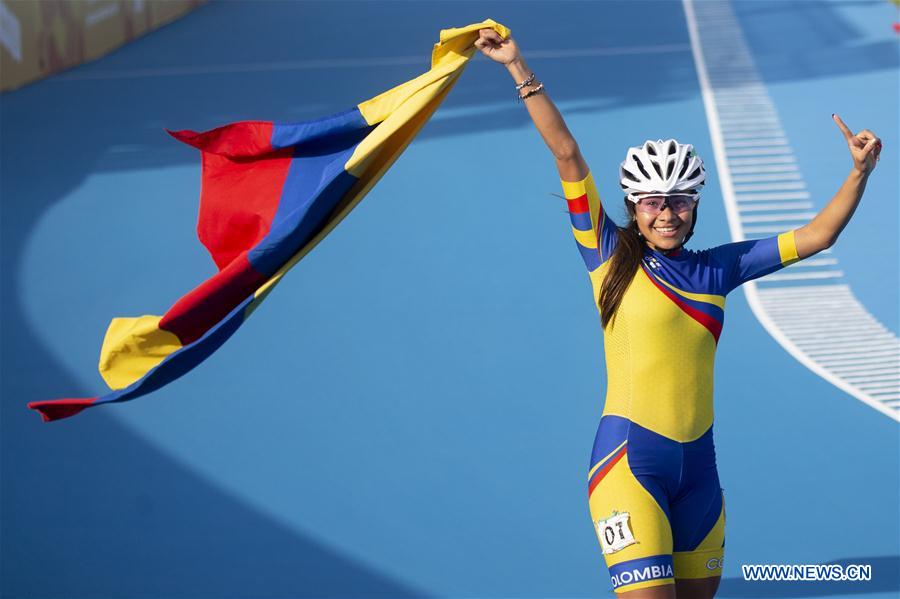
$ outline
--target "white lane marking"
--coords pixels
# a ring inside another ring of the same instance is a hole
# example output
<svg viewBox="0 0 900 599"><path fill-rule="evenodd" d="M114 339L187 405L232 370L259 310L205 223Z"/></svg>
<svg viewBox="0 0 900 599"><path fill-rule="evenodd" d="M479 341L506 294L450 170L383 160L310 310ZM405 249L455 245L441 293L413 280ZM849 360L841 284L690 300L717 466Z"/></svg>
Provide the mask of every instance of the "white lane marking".
<svg viewBox="0 0 900 599"><path fill-rule="evenodd" d="M833 258L816 259L808 258L788 266L787 268L799 268L814 267L830 265L837 265L838 263L837 259Z"/></svg>
<svg viewBox="0 0 900 599"><path fill-rule="evenodd" d="M852 382L859 381L866 381L874 383L886 382L893 381L893 385L900 386L900 372L895 371L881 374L868 374L864 373L848 374L843 375L845 379Z"/></svg>
<svg viewBox="0 0 900 599"><path fill-rule="evenodd" d="M838 331L844 329L867 328L871 327L888 333L888 329L876 320L865 315L854 315L840 320L830 321L822 321L816 318L797 318L790 314L769 312L775 315L790 317L790 320L780 324L781 328L785 330L798 331L806 330L815 331Z"/></svg>
<svg viewBox="0 0 900 599"><path fill-rule="evenodd" d="M824 284L822 285L812 285L800 288L786 288L767 292L766 297L778 295L804 296L811 297L819 297L825 294L833 296L839 296L852 301L853 297L847 284Z"/></svg>
<svg viewBox="0 0 900 599"><path fill-rule="evenodd" d="M824 358L823 361L830 365L835 366L862 365L876 365L900 363L900 348L893 348L895 349L884 350L880 352L866 353L865 355L857 357L840 355L832 358Z"/></svg>
<svg viewBox="0 0 900 599"><path fill-rule="evenodd" d="M794 222L790 223L786 223L775 226L759 226L745 227L744 232L755 236L762 235L768 235L784 233L790 230L799 228L806 223L801 222ZM771 276L766 278L770 281L779 279L773 279L769 277L777 277L780 275L769 275Z"/></svg>
<svg viewBox="0 0 900 599"><path fill-rule="evenodd" d="M742 128L746 129L759 127L761 125L780 125L780 122L776 116L759 115L749 116L745 117L722 118L721 125L725 128Z"/></svg>
<svg viewBox="0 0 900 599"><path fill-rule="evenodd" d="M888 389L892 391L900 391L900 383L893 381L889 382L867 382L857 383L860 387L867 390L884 389Z"/></svg>
<svg viewBox="0 0 900 599"><path fill-rule="evenodd" d="M762 96L756 99L744 97L732 99L717 99L717 104L720 108L727 109L738 109L743 111L750 110L774 110L774 106L768 98Z"/></svg>
<svg viewBox="0 0 900 599"><path fill-rule="evenodd" d="M863 350L854 350L846 354L833 355L819 355L816 360L829 368L833 365L863 364L870 360L900 359L897 348L876 350L878 352L872 352L868 347Z"/></svg>
<svg viewBox="0 0 900 599"><path fill-rule="evenodd" d="M793 150L789 147L785 147L781 148L777 147L758 147L754 148L743 148L726 151L729 156L760 156L764 155L769 156L775 156L793 154Z"/></svg>
<svg viewBox="0 0 900 599"><path fill-rule="evenodd" d="M746 223L765 222L779 222L797 220L809 220L815 217L817 213L804 212L806 213L788 213L765 215L760 215L742 216L742 222Z"/></svg>
<svg viewBox="0 0 900 599"><path fill-rule="evenodd" d="M788 140L784 138L761 137L739 141L729 142L726 139L726 147L729 148L753 147L762 146L784 146L788 145Z"/></svg>
<svg viewBox="0 0 900 599"><path fill-rule="evenodd" d="M795 333L799 336L811 337L816 336L831 336L835 338L856 333L856 337L866 337L871 340L877 336L885 336L890 339L891 335L889 330L879 322L862 316L856 316L839 321L831 322L817 322L812 319L802 320L789 316L778 323L782 330Z"/></svg>
<svg viewBox="0 0 900 599"><path fill-rule="evenodd" d="M737 158L731 160L730 163L735 166L762 165L770 165L792 163L796 162L795 156L788 156L777 156L768 158L764 157L759 157Z"/></svg>
<svg viewBox="0 0 900 599"><path fill-rule="evenodd" d="M799 326L821 327L823 323L819 315L809 312L808 305L804 302L800 304L802 311L784 311L768 310L771 316L781 319L790 319L789 321L785 320L784 324L786 325L795 323ZM844 324L851 323L855 325L876 323L881 324L876 320L867 315L863 315L851 313L834 325L832 326L844 326ZM835 313L843 311L850 311L851 306L846 306L830 304L822 304L823 309L827 309L831 313Z"/></svg>
<svg viewBox="0 0 900 599"><path fill-rule="evenodd" d="M802 180L802 177L799 172L787 172L783 173L762 174L744 175L736 175L732 177L733 183L748 183L759 182L782 181Z"/></svg>
<svg viewBox="0 0 900 599"><path fill-rule="evenodd" d="M726 149L726 136L745 135L748 140L761 136L758 129L780 129L780 123L775 109L760 111L752 121L743 121L736 117L724 118L716 99L731 101L728 107L720 107L731 116L739 114L741 95L750 90L757 96L752 101L770 102L765 85L760 81L740 26L729 3L696 3L692 0L682 0L691 42L691 48L698 75L731 236L734 241L741 241L753 229L743 227L738 202L810 200L809 192L737 195L731 174L757 174L761 172L786 172L781 170L755 170L782 164L795 165L796 160L790 153L783 156L774 155L774 147L767 148L768 157L759 156L746 150ZM836 269L811 272L789 272L769 275L762 289L754 280L745 284L744 289L750 308L770 335L801 363L821 377L847 393L895 420L900 421L900 412L872 396L872 388L849 382L828 369L816 356L823 357L834 353L846 360L861 345L860 351L870 358L885 346L896 352L900 345L894 334L855 336L857 343L816 340L810 348L779 327L779 318L768 311L768 305L791 296L770 294L769 283L796 285L820 278L841 278L843 273ZM719 76L719 71L708 72L702 44L697 10L702 19L710 15L716 22L705 28L703 39L710 44L710 66L728 68L730 63L741 62L747 67L744 74ZM819 305L813 290L804 290L798 295L800 304L810 313L816 312L826 321L842 314L838 311L829 313ZM845 285L840 294L858 304L851 309L855 312L866 312L864 308ZM724 85L731 88L718 94L713 90ZM737 167L754 167L740 171L732 168Z"/></svg>
<svg viewBox="0 0 900 599"><path fill-rule="evenodd" d="M771 282L778 281L796 281L803 280L826 279L843 277L844 273L841 271L825 271L827 272L815 273L780 274L775 274L767 276L767 280Z"/></svg>
<svg viewBox="0 0 900 599"><path fill-rule="evenodd" d="M756 166L742 166L732 167L732 173L742 175L746 174L773 173L800 172L796 164L782 164L784 165Z"/></svg>
<svg viewBox="0 0 900 599"><path fill-rule="evenodd" d="M878 351L889 352L896 351L897 342L891 341L887 342L878 342L872 343L866 342L851 344L843 344L829 348L812 348L805 353L812 355L848 355L852 353L865 353Z"/></svg>
<svg viewBox="0 0 900 599"><path fill-rule="evenodd" d="M772 193L745 193L735 196L736 201L746 202L751 201L787 200L810 199L811 197L810 193L805 191L798 192Z"/></svg>
<svg viewBox="0 0 900 599"><path fill-rule="evenodd" d="M747 212L785 210L809 209L813 208L812 202L785 202L783 203L757 204L743 205L739 205L739 212L743 213Z"/></svg>
<svg viewBox="0 0 900 599"><path fill-rule="evenodd" d="M805 189L805 182L801 181L796 182L770 182L762 184L738 185L734 187L735 192L773 191L794 190Z"/></svg>
<svg viewBox="0 0 900 599"><path fill-rule="evenodd" d="M835 366L830 367L837 373L843 375L850 375L851 373L866 374L877 374L900 371L900 365L895 361L892 363L886 363L888 367L874 367L870 364L866 365L848 366L847 367Z"/></svg>
<svg viewBox="0 0 900 599"><path fill-rule="evenodd" d="M732 91L720 90L713 93L714 97L717 101L722 100L743 101L741 100L756 101L764 101L771 104L771 99L766 88L757 85L757 89L744 89Z"/></svg>
<svg viewBox="0 0 900 599"><path fill-rule="evenodd" d="M726 141L748 139L765 136L775 136L784 135L784 131L780 129L748 129L746 130L739 130L723 131L723 136Z"/></svg>
<svg viewBox="0 0 900 599"><path fill-rule="evenodd" d="M168 66L139 69L124 69L65 74L52 78L49 81L79 81L177 76L187 76L211 74L309 70L409 65L427 65L427 58L422 55L360 58L329 58L247 63L238 63L189 66ZM528 52L532 59L556 59L588 57L649 54L679 52L688 52L691 47L687 44L662 44L613 47L538 50Z"/></svg>
<svg viewBox="0 0 900 599"><path fill-rule="evenodd" d="M611 47L602 47L569 49L529 50L529 57L543 59L550 59L580 57L589 57L602 56L663 53L674 52L687 52L691 49L689 44L676 44L642 45Z"/></svg>
<svg viewBox="0 0 900 599"><path fill-rule="evenodd" d="M796 333L792 331L785 330L786 333L790 333L793 339L800 344L810 344L821 345L823 341L827 341L831 344L852 343L863 337L868 343L879 339L889 343L892 340L890 335L883 331L875 329L857 332L852 330L821 332L817 333L807 332Z"/></svg>

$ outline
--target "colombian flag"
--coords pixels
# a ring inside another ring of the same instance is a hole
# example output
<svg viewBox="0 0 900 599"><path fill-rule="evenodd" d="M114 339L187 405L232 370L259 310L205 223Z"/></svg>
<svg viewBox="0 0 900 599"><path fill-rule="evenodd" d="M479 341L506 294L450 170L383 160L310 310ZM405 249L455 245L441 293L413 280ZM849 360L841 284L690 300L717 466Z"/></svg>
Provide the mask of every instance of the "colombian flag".
<svg viewBox="0 0 900 599"><path fill-rule="evenodd" d="M287 272L322 240L359 202L400 155L450 91L476 50L474 44L480 28L492 28L505 38L511 31L491 20L461 28L442 30L432 53L431 69L422 75L343 112L316 120L289 124L256 121L235 123L206 132L170 131L171 136L202 151L202 183L197 234L218 267L218 272L175 303L164 315L113 319L103 340L99 370L112 392L98 397L31 402L27 406L40 412L45 421L69 417L95 405L131 400L151 392L190 371L225 342L240 327Z"/></svg>

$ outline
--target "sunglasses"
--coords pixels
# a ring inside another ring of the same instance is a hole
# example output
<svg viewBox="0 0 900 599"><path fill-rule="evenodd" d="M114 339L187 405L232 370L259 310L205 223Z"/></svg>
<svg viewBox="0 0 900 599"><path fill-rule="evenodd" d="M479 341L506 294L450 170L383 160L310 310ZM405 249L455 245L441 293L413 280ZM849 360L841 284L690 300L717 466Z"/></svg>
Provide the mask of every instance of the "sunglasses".
<svg viewBox="0 0 900 599"><path fill-rule="evenodd" d="M667 206L677 213L688 211L693 209L699 199L697 195L679 194L671 195L659 195L643 196L635 201L636 209L643 213L653 215L657 215L663 211Z"/></svg>

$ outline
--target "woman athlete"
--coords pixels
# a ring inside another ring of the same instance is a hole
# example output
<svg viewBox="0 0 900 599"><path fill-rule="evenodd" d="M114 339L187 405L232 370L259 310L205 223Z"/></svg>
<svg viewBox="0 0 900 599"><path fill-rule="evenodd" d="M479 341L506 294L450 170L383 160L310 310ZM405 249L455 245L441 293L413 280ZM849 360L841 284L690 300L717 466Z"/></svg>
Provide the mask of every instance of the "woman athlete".
<svg viewBox="0 0 900 599"><path fill-rule="evenodd" d="M603 327L608 383L606 399L593 450L588 477L589 509L618 598L713 598L719 583L723 565L725 512L716 466L712 434L714 353L723 322L725 295L740 285L831 247L853 214L880 154L881 142L869 129L853 134L837 115L833 118L848 143L854 167L832 201L805 226L765 239L730 243L702 251L683 249L696 224L699 193L706 179L703 164L690 145L661 140L630 148L619 171L629 223L624 229L613 224L602 207L589 169L558 110L525 62L514 40L483 28L475 45L484 55L506 66L539 132L556 159L577 244L587 266Z"/></svg>

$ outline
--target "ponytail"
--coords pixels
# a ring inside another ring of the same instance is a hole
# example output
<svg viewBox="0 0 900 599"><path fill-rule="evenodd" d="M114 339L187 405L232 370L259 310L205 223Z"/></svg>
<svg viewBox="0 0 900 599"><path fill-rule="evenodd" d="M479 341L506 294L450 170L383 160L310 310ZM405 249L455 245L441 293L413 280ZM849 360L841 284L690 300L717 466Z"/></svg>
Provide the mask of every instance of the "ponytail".
<svg viewBox="0 0 900 599"><path fill-rule="evenodd" d="M627 227L617 227L618 241L610 261L609 269L603 280L599 298L599 305L602 325L604 329L612 322L624 296L625 292L633 279L642 260L645 243L636 223L634 204L626 198L625 204L629 220Z"/></svg>

